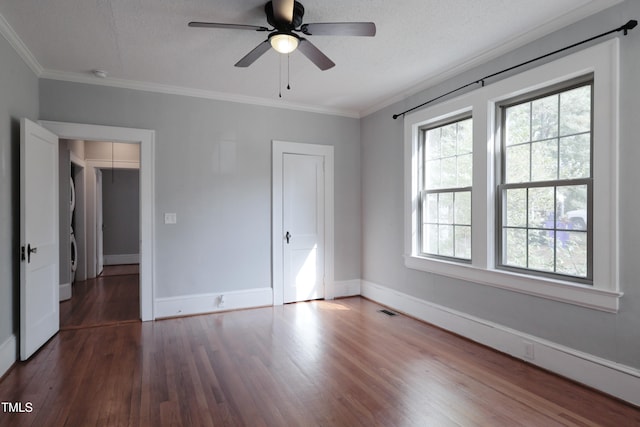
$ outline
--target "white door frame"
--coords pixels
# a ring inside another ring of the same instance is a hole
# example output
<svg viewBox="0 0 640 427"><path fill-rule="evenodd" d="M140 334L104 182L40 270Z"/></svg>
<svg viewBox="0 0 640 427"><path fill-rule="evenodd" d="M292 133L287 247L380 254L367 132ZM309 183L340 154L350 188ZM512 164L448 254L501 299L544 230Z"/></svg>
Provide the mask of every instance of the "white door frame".
<svg viewBox="0 0 640 427"><path fill-rule="evenodd" d="M325 228L324 278L325 276L324 291L325 299L333 299L333 295L329 292L333 290L334 274L334 147L329 145L298 143L273 140L272 145L272 267L273 305L282 305L284 300L283 291L284 287L283 256L284 235L283 224L283 158L284 154L314 155L323 157L325 166L324 175L325 201L324 208Z"/></svg>
<svg viewBox="0 0 640 427"><path fill-rule="evenodd" d="M154 199L155 137L155 130L150 130L85 124L45 121L39 123L63 139L90 140L108 141L140 144L140 312L141 320L146 321L155 319L154 311L155 277L155 255L154 251L155 231Z"/></svg>

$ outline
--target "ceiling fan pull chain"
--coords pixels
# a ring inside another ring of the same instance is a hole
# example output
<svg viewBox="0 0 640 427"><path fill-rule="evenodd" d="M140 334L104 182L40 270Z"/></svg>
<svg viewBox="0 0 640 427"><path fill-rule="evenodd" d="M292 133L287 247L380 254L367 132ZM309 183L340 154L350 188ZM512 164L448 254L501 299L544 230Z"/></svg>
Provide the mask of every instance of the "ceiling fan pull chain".
<svg viewBox="0 0 640 427"><path fill-rule="evenodd" d="M290 53L288 53L287 56L287 90L289 90L291 89L290 84Z"/></svg>
<svg viewBox="0 0 640 427"><path fill-rule="evenodd" d="M279 61L279 76L278 80L279 94L279 98L282 98L282 90L281 92L282 86L282 59L280 56Z"/></svg>

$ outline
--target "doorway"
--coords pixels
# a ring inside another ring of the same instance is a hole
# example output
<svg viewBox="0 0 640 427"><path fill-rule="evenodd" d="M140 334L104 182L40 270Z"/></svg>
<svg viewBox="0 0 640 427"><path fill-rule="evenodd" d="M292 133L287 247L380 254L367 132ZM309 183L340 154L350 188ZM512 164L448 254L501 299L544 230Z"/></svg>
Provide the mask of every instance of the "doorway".
<svg viewBox="0 0 640 427"><path fill-rule="evenodd" d="M61 298L60 315L60 329L73 329L140 320L139 300L140 190L140 143L117 143L105 141L60 140L60 150L66 150L73 166L82 165L82 174L74 174L71 167L72 189L75 181L87 182L86 191L75 191L77 201L71 212L71 224L72 242L77 242L76 256L70 259L81 260L77 264L88 267L89 274L75 275L72 267L63 260L62 252L70 248L61 246L61 271L71 269L73 287L68 298ZM61 168L61 182L69 180L68 164ZM69 218L65 205L61 203L61 218ZM79 222L87 223L88 233L83 226L77 233ZM69 227L62 225L61 230L61 241L64 231Z"/></svg>
<svg viewBox="0 0 640 427"><path fill-rule="evenodd" d="M272 178L273 209L272 216L272 248L274 305L319 298L332 299L334 241L333 236L334 225L333 206L333 173L334 167L333 146L273 141Z"/></svg>
<svg viewBox="0 0 640 427"><path fill-rule="evenodd" d="M153 299L154 288L153 284L154 258L153 250L154 244L154 238L153 225L154 221L153 194L154 158L155 132L151 130L57 122L40 121L41 125L58 135L60 139L99 141L111 141L132 144L139 144L140 156L140 238L139 303L139 318L144 321L154 320ZM95 233L95 228L86 224L85 230L88 234ZM90 270L91 262L87 262L87 270ZM91 208L92 204L87 202L87 208ZM92 276L91 271L87 271L87 276ZM91 181L87 181L84 185L89 185ZM111 165L106 163L105 168ZM87 213L87 218L91 217Z"/></svg>

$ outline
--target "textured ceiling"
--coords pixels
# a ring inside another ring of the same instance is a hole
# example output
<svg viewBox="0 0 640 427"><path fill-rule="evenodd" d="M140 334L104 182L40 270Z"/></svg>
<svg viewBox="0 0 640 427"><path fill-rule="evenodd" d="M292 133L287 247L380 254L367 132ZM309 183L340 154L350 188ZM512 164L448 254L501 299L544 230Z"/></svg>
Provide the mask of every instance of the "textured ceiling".
<svg viewBox="0 0 640 427"><path fill-rule="evenodd" d="M18 38L34 58L39 76L130 87L142 87L272 105L294 106L356 116L383 106L399 95L409 94L422 83L454 68L461 68L475 60L487 58L516 47L612 5L621 0L358 0L301 0L306 10L304 22L374 21L378 27L375 38L359 37L309 36L310 40L337 64L334 68L322 72L297 51L290 56L290 90L282 89L282 98L278 98L280 77L286 87L287 59L271 50L246 69L233 67L235 63L265 38L265 33L222 29L187 28L187 23L192 20L259 25L267 25L264 13L264 0L46 0L0 0L0 14L5 18L4 33ZM107 70L109 78L100 81L90 74L93 69Z"/></svg>

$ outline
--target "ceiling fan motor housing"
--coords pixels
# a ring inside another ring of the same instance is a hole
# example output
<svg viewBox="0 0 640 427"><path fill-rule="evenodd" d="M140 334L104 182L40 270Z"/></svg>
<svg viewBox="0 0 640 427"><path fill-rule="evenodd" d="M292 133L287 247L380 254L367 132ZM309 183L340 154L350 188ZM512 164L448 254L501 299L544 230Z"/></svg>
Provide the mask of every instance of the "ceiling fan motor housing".
<svg viewBox="0 0 640 427"><path fill-rule="evenodd" d="M276 20L274 13L272 1L269 1L265 6L265 11L268 23L274 28L281 32L289 32L301 26L303 19L304 12L304 8L302 4L297 1L294 1L293 17L292 22L280 21Z"/></svg>

